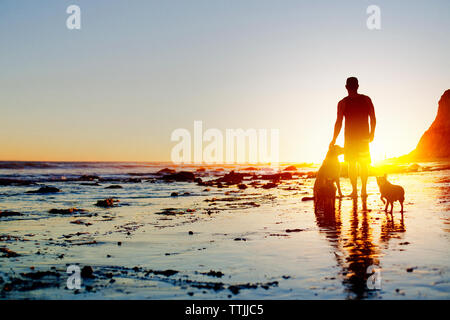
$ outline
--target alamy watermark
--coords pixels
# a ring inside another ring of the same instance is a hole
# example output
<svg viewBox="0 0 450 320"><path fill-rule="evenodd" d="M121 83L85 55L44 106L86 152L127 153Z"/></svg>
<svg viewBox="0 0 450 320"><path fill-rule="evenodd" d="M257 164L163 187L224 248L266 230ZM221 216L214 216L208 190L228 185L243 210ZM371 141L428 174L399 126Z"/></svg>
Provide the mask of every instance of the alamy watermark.
<svg viewBox="0 0 450 320"><path fill-rule="evenodd" d="M382 281L381 274L381 269L374 265L371 265L367 268L366 272L367 274L371 274L368 278L366 282L367 288L370 290L381 290L381 279Z"/></svg>
<svg viewBox="0 0 450 320"><path fill-rule="evenodd" d="M369 5L366 10L366 14L370 15L366 19L366 25L369 30L381 30L381 8L377 5ZM66 27L70 30L81 30L81 8L77 5L69 5L66 10L66 13L71 15L66 19Z"/></svg>
<svg viewBox="0 0 450 320"><path fill-rule="evenodd" d="M381 28L381 10L379 6L375 5L371 5L367 7L366 12L369 15L366 21L367 28L370 30L380 30Z"/></svg>
<svg viewBox="0 0 450 320"><path fill-rule="evenodd" d="M277 166L279 162L279 129L226 129L225 134L220 130L216 128L210 128L203 131L203 121L194 121L194 131L192 135L188 129L180 128L174 130L171 135L171 141L179 142L172 148L171 155L172 162L179 164L193 163L198 164L222 164L245 163L254 163L269 164L273 166Z"/></svg>
<svg viewBox="0 0 450 320"><path fill-rule="evenodd" d="M81 283L82 285L81 276L81 271L79 266L77 265L69 265L67 269L67 274L69 274L69 276L66 283L67 288L71 290L80 289L81 289Z"/></svg>
<svg viewBox="0 0 450 320"><path fill-rule="evenodd" d="M75 5L71 5L67 7L66 12L66 13L71 15L66 19L66 27L70 30L80 30L81 28L81 10L79 6Z"/></svg>

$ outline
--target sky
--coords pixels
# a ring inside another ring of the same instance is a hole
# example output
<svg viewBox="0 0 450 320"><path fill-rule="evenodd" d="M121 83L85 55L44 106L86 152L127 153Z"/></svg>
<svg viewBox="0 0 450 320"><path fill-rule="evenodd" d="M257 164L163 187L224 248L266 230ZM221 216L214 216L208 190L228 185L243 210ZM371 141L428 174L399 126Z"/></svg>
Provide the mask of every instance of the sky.
<svg viewBox="0 0 450 320"><path fill-rule="evenodd" d="M193 0L147 1L90 0L52 1L1 0L0 8L0 160L55 161L170 161L171 150L177 144L169 139L174 129L185 128L193 133L194 120L202 120L204 129L279 129L280 141L279 160L285 162L318 162L324 157L332 137L338 101L346 96L345 79L349 76L359 77L360 93L370 96L374 104L378 123L371 149L374 160L403 155L414 149L421 136L435 118L439 99L445 90L450 88L450 4L449 0L413 1L349 0L345 1ZM81 30L68 30L66 8L72 3L81 7ZM369 30L366 25L368 5L378 5L381 10L381 30ZM343 145L343 132L337 142Z"/></svg>

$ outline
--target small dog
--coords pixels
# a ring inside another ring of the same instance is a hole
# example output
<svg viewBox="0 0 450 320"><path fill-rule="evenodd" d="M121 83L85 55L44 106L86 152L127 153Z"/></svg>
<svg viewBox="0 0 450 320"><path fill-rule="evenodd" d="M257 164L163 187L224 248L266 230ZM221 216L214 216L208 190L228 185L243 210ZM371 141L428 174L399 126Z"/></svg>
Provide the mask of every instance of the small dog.
<svg viewBox="0 0 450 320"><path fill-rule="evenodd" d="M325 158L317 174L314 186L314 203L316 212L319 206L323 206L325 210L334 209L334 206L336 194L336 187L340 197L342 197L342 194L340 186L340 166L338 158L339 155L343 154L344 150L343 148L337 145L332 145L329 149ZM334 184L336 184L335 188Z"/></svg>
<svg viewBox="0 0 450 320"><path fill-rule="evenodd" d="M399 201L401 205L401 212L403 215L403 203L405 198L404 194L405 194L403 187L396 185L391 184L387 179L387 175L376 178L379 189L381 194L380 198L386 205L385 210L387 213L389 204L391 205L390 213L392 214L393 210L393 204L395 201Z"/></svg>

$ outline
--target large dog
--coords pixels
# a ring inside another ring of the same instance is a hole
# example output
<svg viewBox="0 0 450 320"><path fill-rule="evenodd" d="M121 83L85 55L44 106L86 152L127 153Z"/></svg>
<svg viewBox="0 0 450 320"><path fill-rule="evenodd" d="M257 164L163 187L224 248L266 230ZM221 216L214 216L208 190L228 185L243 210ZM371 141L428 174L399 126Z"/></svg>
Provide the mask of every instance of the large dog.
<svg viewBox="0 0 450 320"><path fill-rule="evenodd" d="M323 207L325 210L334 209L334 205L336 193L336 187L340 197L342 197L342 194L340 186L340 164L338 158L339 155L343 154L344 150L343 148L337 145L332 145L329 149L325 158L317 174L314 186L314 203L316 212L319 207ZM334 184L336 184L335 188Z"/></svg>

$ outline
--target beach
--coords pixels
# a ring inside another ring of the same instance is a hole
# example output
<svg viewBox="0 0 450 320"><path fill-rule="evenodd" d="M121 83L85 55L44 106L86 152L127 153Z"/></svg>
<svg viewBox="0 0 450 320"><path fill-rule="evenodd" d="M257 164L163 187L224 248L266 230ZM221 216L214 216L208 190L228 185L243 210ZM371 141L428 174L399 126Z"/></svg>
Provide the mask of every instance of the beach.
<svg viewBox="0 0 450 320"><path fill-rule="evenodd" d="M311 197L317 165L303 166L287 171L286 167L206 166L172 166L166 163L84 163L2 162L0 168L0 299L450 299L450 171L445 163L421 163L413 170L389 174L388 180L404 187L406 195L404 215L400 214L400 206L396 202L393 215L385 213L375 177L369 176L367 201L345 197L336 201L336 214L315 213ZM82 271L81 289L69 289L67 267L76 264ZM381 288L374 290L367 289L367 267L375 265L381 278ZM351 187L347 178L340 178L344 194L349 194ZM45 186L57 189L40 189Z"/></svg>

